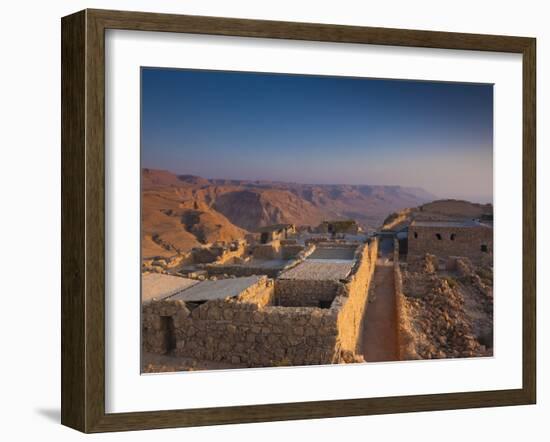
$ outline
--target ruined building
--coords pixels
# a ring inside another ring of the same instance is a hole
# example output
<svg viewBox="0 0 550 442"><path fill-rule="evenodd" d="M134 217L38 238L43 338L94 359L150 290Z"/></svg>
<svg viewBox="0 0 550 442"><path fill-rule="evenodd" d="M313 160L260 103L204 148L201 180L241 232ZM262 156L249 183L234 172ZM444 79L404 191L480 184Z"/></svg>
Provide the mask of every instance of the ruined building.
<svg viewBox="0 0 550 442"><path fill-rule="evenodd" d="M360 228L355 220L336 220L334 221L325 221L318 226L318 231L322 233L327 233L335 235L338 234L352 234L354 235L360 232Z"/></svg>
<svg viewBox="0 0 550 442"><path fill-rule="evenodd" d="M296 233L296 229L295 225L291 224L276 224L259 228L260 236L260 243L265 244L270 242L288 238L292 234Z"/></svg>
<svg viewBox="0 0 550 442"><path fill-rule="evenodd" d="M408 248L408 260L423 256L427 253L432 254L444 259L453 256L460 256L469 258L474 261L478 262L493 254L493 229L490 225L473 220L467 221L421 221L415 220L409 225L407 238Z"/></svg>
<svg viewBox="0 0 550 442"><path fill-rule="evenodd" d="M302 256L287 267L275 278L259 275L200 281L166 275L143 274L142 321L143 348L149 352L256 367L264 366L326 364L353 360L360 345L360 332L367 302L368 291L378 252L378 241L374 239L367 244L329 244L316 246L313 252ZM163 291L160 278L176 278L168 281Z"/></svg>

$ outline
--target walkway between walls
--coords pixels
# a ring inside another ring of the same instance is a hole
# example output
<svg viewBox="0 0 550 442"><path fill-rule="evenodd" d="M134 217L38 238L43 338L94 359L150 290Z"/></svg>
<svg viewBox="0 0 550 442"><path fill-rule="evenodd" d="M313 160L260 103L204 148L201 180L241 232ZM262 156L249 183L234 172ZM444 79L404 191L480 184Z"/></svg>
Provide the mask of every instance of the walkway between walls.
<svg viewBox="0 0 550 442"><path fill-rule="evenodd" d="M363 335L362 340L363 354L367 362L372 362L393 361L398 360L398 350L397 327L393 263L386 257L378 258L368 299L368 304L364 321Z"/></svg>

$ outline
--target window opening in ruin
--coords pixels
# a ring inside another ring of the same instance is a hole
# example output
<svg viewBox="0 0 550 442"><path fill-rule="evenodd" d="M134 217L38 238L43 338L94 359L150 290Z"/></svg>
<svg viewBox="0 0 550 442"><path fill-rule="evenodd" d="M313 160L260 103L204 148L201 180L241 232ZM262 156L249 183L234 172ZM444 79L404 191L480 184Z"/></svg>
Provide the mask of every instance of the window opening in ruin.
<svg viewBox="0 0 550 442"><path fill-rule="evenodd" d="M268 232L262 232L260 241L262 244L266 244L268 241Z"/></svg>
<svg viewBox="0 0 550 442"><path fill-rule="evenodd" d="M488 246L486 244L482 244L481 247L481 252L483 252L487 253L488 251Z"/></svg>
<svg viewBox="0 0 550 442"><path fill-rule="evenodd" d="M415 239L418 238L418 233L416 232L414 232L414 237Z"/></svg>
<svg viewBox="0 0 550 442"><path fill-rule="evenodd" d="M440 233L436 233L436 237L438 240L442 240L442 237Z"/></svg>
<svg viewBox="0 0 550 442"><path fill-rule="evenodd" d="M318 307L324 309L328 309L331 307L332 301L333 300L329 301L325 300L322 300L318 301Z"/></svg>
<svg viewBox="0 0 550 442"><path fill-rule="evenodd" d="M456 236L453 232L450 236L450 239L454 241L456 237Z"/></svg>
<svg viewBox="0 0 550 442"><path fill-rule="evenodd" d="M164 335L164 348L166 353L171 353L176 347L176 340L175 333L174 324L173 320L171 316L161 316L161 329Z"/></svg>

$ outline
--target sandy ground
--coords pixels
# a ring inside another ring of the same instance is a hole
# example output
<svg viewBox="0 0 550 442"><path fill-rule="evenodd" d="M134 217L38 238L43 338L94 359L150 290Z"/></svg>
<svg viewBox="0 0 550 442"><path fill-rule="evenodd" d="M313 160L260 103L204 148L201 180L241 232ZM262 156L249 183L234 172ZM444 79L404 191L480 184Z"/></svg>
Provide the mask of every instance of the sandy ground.
<svg viewBox="0 0 550 442"><path fill-rule="evenodd" d="M369 299L364 323L363 338L363 353L366 361L371 362L394 361L398 359L396 312L393 267L393 262L388 262L383 258L378 260L374 274L373 285L369 294Z"/></svg>
<svg viewBox="0 0 550 442"><path fill-rule="evenodd" d="M207 370L232 369L237 368L244 368L244 365L241 367L235 364L225 364L220 362L204 361L197 361L190 358L185 358L166 355L160 355L146 352L142 352L142 373L151 373L174 372L184 371Z"/></svg>

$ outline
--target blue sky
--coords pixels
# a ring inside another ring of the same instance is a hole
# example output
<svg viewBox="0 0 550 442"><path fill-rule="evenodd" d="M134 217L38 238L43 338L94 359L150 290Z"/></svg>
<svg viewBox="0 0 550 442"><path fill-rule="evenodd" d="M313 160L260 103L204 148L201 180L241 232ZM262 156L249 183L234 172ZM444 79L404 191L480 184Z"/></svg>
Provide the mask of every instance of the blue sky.
<svg viewBox="0 0 550 442"><path fill-rule="evenodd" d="M492 201L493 85L337 77L172 69L142 68L142 166L213 178L274 180L318 184L383 184L421 187L441 197L467 198L480 201Z"/></svg>

